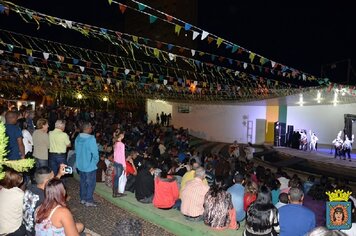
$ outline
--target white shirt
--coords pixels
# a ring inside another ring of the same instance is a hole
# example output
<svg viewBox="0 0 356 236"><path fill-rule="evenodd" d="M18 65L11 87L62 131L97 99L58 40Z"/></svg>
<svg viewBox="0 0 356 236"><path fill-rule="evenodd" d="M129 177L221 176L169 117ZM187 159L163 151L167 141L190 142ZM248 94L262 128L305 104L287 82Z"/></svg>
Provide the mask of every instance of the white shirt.
<svg viewBox="0 0 356 236"><path fill-rule="evenodd" d="M32 152L33 144L33 140L32 136L28 130L24 129L23 131L22 129L23 141L25 149L25 154L29 153L27 152Z"/></svg>
<svg viewBox="0 0 356 236"><path fill-rule="evenodd" d="M17 230L21 226L23 215L22 210L23 204L24 192L20 189L16 187L8 189L1 187L0 192L0 235L5 234L11 233Z"/></svg>

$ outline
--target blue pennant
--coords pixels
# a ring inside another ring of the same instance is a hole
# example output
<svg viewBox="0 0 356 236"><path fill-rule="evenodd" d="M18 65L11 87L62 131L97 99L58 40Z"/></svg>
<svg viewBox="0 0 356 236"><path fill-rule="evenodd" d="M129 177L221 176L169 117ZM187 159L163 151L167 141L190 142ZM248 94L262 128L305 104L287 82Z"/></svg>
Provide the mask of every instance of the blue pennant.
<svg viewBox="0 0 356 236"><path fill-rule="evenodd" d="M233 60L229 58L228 60L230 64L233 64Z"/></svg>
<svg viewBox="0 0 356 236"><path fill-rule="evenodd" d="M29 56L28 59L29 63L32 64L34 60L35 59L31 56Z"/></svg>
<svg viewBox="0 0 356 236"><path fill-rule="evenodd" d="M108 33L107 32L107 29L103 28L100 28L100 31L104 34Z"/></svg>
<svg viewBox="0 0 356 236"><path fill-rule="evenodd" d="M79 60L74 58L73 59L73 64L76 65L79 63Z"/></svg>
<svg viewBox="0 0 356 236"><path fill-rule="evenodd" d="M5 5L4 7L1 3L0 6L0 13L4 13L5 9Z"/></svg>
<svg viewBox="0 0 356 236"><path fill-rule="evenodd" d="M143 11L146 7L144 4L140 3L138 3L138 9L141 11Z"/></svg>
<svg viewBox="0 0 356 236"><path fill-rule="evenodd" d="M185 27L183 28L187 31L190 30L192 26L190 24L186 23L185 22Z"/></svg>
<svg viewBox="0 0 356 236"><path fill-rule="evenodd" d="M169 51L170 50L174 47L173 46L172 44L168 44L167 46Z"/></svg>

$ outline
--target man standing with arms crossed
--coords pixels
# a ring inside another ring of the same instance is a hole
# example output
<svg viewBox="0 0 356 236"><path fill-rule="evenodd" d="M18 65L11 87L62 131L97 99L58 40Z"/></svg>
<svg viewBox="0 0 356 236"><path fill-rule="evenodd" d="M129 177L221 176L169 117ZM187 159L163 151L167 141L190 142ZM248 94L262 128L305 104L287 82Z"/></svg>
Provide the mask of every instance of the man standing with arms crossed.
<svg viewBox="0 0 356 236"><path fill-rule="evenodd" d="M98 206L94 203L93 194L95 189L96 183L96 176L97 164L99 160L99 155L98 148L95 137L91 134L93 130L92 125L88 122L84 122L82 126L82 132L77 137L75 141L75 147L76 159L77 167L80 172L80 203L88 207L94 207Z"/></svg>
<svg viewBox="0 0 356 236"><path fill-rule="evenodd" d="M49 157L49 166L54 173L55 177L58 173L58 170L61 163L67 164L66 157L67 147L71 147L71 143L69 139L69 136L64 132L65 128L65 121L63 120L57 120L55 123L55 128L54 130L49 132L49 140L50 144Z"/></svg>

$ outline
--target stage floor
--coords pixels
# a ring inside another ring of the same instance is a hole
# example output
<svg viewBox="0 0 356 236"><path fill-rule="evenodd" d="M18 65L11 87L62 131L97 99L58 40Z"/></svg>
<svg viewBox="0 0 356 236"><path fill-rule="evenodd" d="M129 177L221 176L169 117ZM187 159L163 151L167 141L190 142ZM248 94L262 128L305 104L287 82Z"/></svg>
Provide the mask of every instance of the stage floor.
<svg viewBox="0 0 356 236"><path fill-rule="evenodd" d="M281 159L273 164L278 166L291 168L300 170L311 173L327 175L327 176L334 177L346 178L352 181L356 181L356 154L354 153L351 154L351 163L346 157L346 160L334 158L334 151L327 147L319 147L317 151L304 151L290 148L286 147L277 147L275 146L272 148L278 152Z"/></svg>

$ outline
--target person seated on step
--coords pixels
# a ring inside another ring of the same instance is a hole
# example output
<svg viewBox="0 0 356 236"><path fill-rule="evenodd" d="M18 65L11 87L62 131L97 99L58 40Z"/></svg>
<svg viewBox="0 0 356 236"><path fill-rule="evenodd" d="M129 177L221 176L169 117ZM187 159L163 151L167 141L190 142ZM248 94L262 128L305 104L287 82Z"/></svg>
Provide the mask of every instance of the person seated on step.
<svg viewBox="0 0 356 236"><path fill-rule="evenodd" d="M223 189L223 181L220 179L216 179L215 183L205 195L204 204L204 211L203 216L204 224L209 226L215 229L219 229L220 230L229 228L230 229L238 229L239 225L236 220L236 212L233 206L231 194Z"/></svg>
<svg viewBox="0 0 356 236"><path fill-rule="evenodd" d="M204 168L200 167L195 170L195 178L187 182L184 188L181 192L181 213L185 216L187 220L197 221L201 221L203 217L204 208L203 203L204 205L204 198L210 187L203 183L203 181L205 178L205 172Z"/></svg>
<svg viewBox="0 0 356 236"><path fill-rule="evenodd" d="M125 186L125 190L127 191L134 192L135 190L135 182L137 174L137 170L135 165L134 164L134 158L136 158L138 154L138 152L136 151L131 151L131 153L127 156L126 161L126 169L127 181Z"/></svg>
<svg viewBox="0 0 356 236"><path fill-rule="evenodd" d="M189 163L191 165L189 165L191 169L184 174L181 181L180 188L180 192L184 188L186 183L190 180L194 179L195 175L195 171L199 166L200 168L199 164L194 160L196 159L191 159ZM205 179L203 180L204 184L208 185L207 180Z"/></svg>
<svg viewBox="0 0 356 236"><path fill-rule="evenodd" d="M160 168L161 170L160 176L157 176L154 180L154 190L153 205L157 208L167 210L165 209L177 208L175 209L180 209L179 193L178 184L174 176L173 176L169 173L170 167L167 163L163 163Z"/></svg>
<svg viewBox="0 0 356 236"><path fill-rule="evenodd" d="M143 166L139 171L136 177L135 184L135 196L137 200L138 201L142 203L152 203L154 192L154 180L155 164L153 160L146 160L143 165Z"/></svg>

